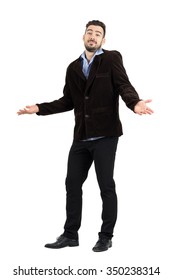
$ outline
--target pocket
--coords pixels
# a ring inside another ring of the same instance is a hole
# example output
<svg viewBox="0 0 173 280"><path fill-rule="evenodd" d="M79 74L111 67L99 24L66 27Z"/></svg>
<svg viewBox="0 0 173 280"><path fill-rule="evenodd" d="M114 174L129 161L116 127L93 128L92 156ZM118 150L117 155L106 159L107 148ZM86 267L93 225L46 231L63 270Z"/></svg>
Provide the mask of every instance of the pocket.
<svg viewBox="0 0 173 280"><path fill-rule="evenodd" d="M112 114L113 112L113 108L109 106L104 106L106 107L102 107L93 109L93 114L101 113L105 113Z"/></svg>
<svg viewBox="0 0 173 280"><path fill-rule="evenodd" d="M96 74L96 78L106 78L110 77L109 72L104 72L106 73L98 73Z"/></svg>

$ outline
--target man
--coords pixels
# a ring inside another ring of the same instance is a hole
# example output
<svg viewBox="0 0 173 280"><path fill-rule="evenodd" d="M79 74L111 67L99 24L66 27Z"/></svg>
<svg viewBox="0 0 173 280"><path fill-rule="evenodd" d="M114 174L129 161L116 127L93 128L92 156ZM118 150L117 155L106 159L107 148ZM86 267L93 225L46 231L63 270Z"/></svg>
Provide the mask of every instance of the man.
<svg viewBox="0 0 173 280"><path fill-rule="evenodd" d="M113 232L117 217L117 198L113 176L115 156L119 136L122 136L122 128L119 116L119 95L127 106L137 114L152 114L153 112L147 105L151 100L144 101L140 99L136 91L129 80L123 65L121 54L116 51L110 51L102 49L102 46L105 42L105 35L106 29L105 24L97 20L93 20L87 23L85 33L83 36L85 50L81 56L70 64L67 69L65 87L64 85L63 97L52 102L39 104L28 106L18 111L18 115L25 114L29 114L46 115L68 111L74 109L75 118L74 139L72 146L69 153L66 183L67 200L66 201L66 213L67 217L64 227L64 233L54 243L46 244L45 247L57 249L69 246L79 246L78 233L81 223L82 201L82 186L87 177L91 164L94 162L97 178L100 189L102 201L102 225L99 234L99 238L92 251L98 252L105 251L112 246L112 242Z"/></svg>

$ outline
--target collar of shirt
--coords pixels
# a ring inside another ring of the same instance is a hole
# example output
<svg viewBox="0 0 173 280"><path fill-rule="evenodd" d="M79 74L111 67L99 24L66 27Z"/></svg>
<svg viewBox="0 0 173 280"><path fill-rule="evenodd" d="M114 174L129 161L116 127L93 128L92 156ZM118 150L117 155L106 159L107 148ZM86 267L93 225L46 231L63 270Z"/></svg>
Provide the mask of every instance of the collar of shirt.
<svg viewBox="0 0 173 280"><path fill-rule="evenodd" d="M82 60L82 68L83 74L84 74L86 78L88 78L91 67L91 66L96 55L99 55L103 53L103 50L101 48L97 50L90 61L89 63L85 55L85 52L83 52L81 56Z"/></svg>

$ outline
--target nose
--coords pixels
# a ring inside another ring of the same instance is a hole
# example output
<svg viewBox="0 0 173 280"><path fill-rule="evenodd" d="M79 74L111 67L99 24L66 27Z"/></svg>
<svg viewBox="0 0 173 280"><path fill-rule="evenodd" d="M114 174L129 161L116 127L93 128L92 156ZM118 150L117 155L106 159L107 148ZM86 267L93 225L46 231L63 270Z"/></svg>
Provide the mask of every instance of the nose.
<svg viewBox="0 0 173 280"><path fill-rule="evenodd" d="M90 38L90 40L94 40L93 41L95 40L95 36L92 34Z"/></svg>

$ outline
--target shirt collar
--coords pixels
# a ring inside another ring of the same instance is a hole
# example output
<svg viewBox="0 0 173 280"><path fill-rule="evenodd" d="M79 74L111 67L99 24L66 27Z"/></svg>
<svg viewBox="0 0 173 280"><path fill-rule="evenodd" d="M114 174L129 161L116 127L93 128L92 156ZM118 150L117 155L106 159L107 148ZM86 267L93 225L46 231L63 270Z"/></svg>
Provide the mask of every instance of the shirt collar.
<svg viewBox="0 0 173 280"><path fill-rule="evenodd" d="M91 63L96 55L99 55L103 53L103 49L101 48L97 50L94 54L89 64ZM85 50L81 55L80 57L85 60L86 60Z"/></svg>

